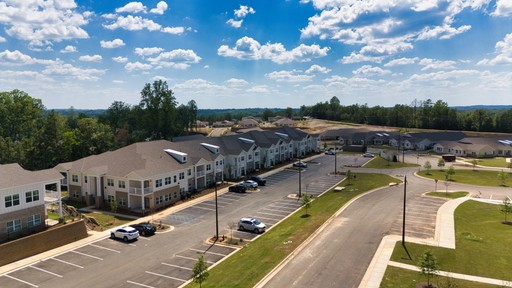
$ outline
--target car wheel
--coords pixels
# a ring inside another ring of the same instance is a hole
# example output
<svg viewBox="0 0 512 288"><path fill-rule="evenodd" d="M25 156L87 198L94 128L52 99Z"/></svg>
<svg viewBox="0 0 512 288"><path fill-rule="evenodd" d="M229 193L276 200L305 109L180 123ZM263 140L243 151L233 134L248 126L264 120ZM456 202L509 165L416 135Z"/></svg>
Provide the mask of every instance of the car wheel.
<svg viewBox="0 0 512 288"><path fill-rule="evenodd" d="M128 238L125 236L124 235L123 240L124 242L128 242Z"/></svg>
<svg viewBox="0 0 512 288"><path fill-rule="evenodd" d="M244 227L243 226L239 226L239 230L242 231L244 231Z"/></svg>
<svg viewBox="0 0 512 288"><path fill-rule="evenodd" d="M115 239L115 234L114 233L110 233L112 234L110 235L111 239Z"/></svg>
<svg viewBox="0 0 512 288"><path fill-rule="evenodd" d="M259 229L255 228L257 229L254 229L254 233L259 234Z"/></svg>
<svg viewBox="0 0 512 288"><path fill-rule="evenodd" d="M141 233L142 236L146 236L146 231L143 230Z"/></svg>

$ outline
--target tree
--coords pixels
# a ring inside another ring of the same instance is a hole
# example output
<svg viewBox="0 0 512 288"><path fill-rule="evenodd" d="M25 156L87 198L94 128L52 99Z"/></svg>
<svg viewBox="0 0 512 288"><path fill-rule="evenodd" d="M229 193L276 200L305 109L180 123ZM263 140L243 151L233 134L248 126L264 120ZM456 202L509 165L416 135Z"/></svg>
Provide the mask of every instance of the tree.
<svg viewBox="0 0 512 288"><path fill-rule="evenodd" d="M430 282L430 278L433 276L437 275L439 272L439 266L436 258L430 250L429 250L425 252L424 252L418 266L422 275L427 276L427 287L433 287Z"/></svg>
<svg viewBox="0 0 512 288"><path fill-rule="evenodd" d="M475 159L474 158L471 162L473 169L474 172L476 168L476 167L478 163L479 162Z"/></svg>
<svg viewBox="0 0 512 288"><path fill-rule="evenodd" d="M507 215L510 213L512 213L512 203L508 197L504 199L502 203L502 207L501 207L500 211L504 213L505 219L505 223L508 222L507 219Z"/></svg>
<svg viewBox="0 0 512 288"><path fill-rule="evenodd" d="M445 163L444 159L440 158L438 161L438 162L437 166L439 167L442 172L443 170L444 165L445 167Z"/></svg>
<svg viewBox="0 0 512 288"><path fill-rule="evenodd" d="M141 100L139 104L143 112L143 121L147 136L154 139L167 139L173 136L176 132L173 124L176 120L176 109L177 103L172 90L168 88L167 83L161 80L155 80L152 85L147 82L141 92Z"/></svg>
<svg viewBox="0 0 512 288"><path fill-rule="evenodd" d="M193 282L198 283L201 287L203 282L206 281L209 276L209 272L208 270L207 263L203 255L201 255L196 263L193 268L192 271Z"/></svg>
<svg viewBox="0 0 512 288"><path fill-rule="evenodd" d="M349 169L346 173L346 178L348 182L348 185L351 185L351 181L353 177L354 179L354 175L352 171L350 170Z"/></svg>
<svg viewBox="0 0 512 288"><path fill-rule="evenodd" d="M502 170L501 171L497 173L499 174L497 176L498 178L501 182L501 186L506 186L506 181L508 177L508 174Z"/></svg>
<svg viewBox="0 0 512 288"><path fill-rule="evenodd" d="M301 203L302 205L305 209L306 210L304 216L309 216L308 211L308 210L311 206L311 197L312 199L311 195L305 193L301 200Z"/></svg>
<svg viewBox="0 0 512 288"><path fill-rule="evenodd" d="M446 173L447 177L447 180L452 180L451 177L456 173L454 167L452 166L450 166L447 171Z"/></svg>
<svg viewBox="0 0 512 288"><path fill-rule="evenodd" d="M430 175L430 170L432 167L431 163L429 163L431 162L427 160L424 164L424 166L423 166L426 170L427 175Z"/></svg>

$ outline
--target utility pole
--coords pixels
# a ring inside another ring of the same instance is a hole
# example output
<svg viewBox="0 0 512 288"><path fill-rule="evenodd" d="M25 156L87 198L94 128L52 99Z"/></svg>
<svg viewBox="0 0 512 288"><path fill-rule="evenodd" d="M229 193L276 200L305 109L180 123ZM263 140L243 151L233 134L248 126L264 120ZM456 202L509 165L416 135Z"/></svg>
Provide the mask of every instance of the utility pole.
<svg viewBox="0 0 512 288"><path fill-rule="evenodd" d="M218 171L214 170L214 178L215 184L214 182L215 196L215 206L216 218L215 216L216 224L216 232L215 237L216 235L215 242L218 241L219 237L218 228L218 208L217 185L217 172Z"/></svg>
<svg viewBox="0 0 512 288"><path fill-rule="evenodd" d="M407 176L405 176L404 179L404 190L403 213L403 219L402 236L402 244L405 248L405 230L406 212L406 198L407 180Z"/></svg>
<svg viewBox="0 0 512 288"><path fill-rule="evenodd" d="M335 152L334 156L335 160L334 158L335 162L334 160L335 165L334 170L335 177L337 174L337 152L336 141L334 144L334 154Z"/></svg>

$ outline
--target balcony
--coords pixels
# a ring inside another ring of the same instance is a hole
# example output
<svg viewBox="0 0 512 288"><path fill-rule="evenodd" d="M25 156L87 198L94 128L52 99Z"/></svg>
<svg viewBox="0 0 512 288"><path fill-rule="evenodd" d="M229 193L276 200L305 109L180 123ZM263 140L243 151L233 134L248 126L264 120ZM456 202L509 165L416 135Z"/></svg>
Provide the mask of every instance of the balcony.
<svg viewBox="0 0 512 288"><path fill-rule="evenodd" d="M204 170L200 171L196 171L196 178L198 178L204 176L206 174Z"/></svg>
<svg viewBox="0 0 512 288"><path fill-rule="evenodd" d="M144 193L145 194L151 193L153 192L153 188L149 187L144 188L130 187L130 191L129 189L130 194L134 194L141 195L143 191Z"/></svg>

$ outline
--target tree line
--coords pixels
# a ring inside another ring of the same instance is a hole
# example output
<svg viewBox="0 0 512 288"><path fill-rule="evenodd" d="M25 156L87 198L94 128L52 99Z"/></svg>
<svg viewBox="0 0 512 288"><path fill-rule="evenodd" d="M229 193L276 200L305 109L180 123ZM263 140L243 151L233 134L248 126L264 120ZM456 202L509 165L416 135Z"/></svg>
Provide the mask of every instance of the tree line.
<svg viewBox="0 0 512 288"><path fill-rule="evenodd" d="M141 99L139 105L129 105L120 101L115 101L106 111L95 118L70 111L66 117L52 110L47 110L40 99L33 98L25 92L18 90L6 92L0 92L0 164L17 163L29 170L36 170L50 168L60 163L72 161L88 156L119 148L135 142L158 139L169 139L173 137L186 134L195 126L197 115L197 105L193 100L185 104L178 105L173 91L169 89L165 81L158 80L150 84L146 83L141 92Z"/></svg>
<svg viewBox="0 0 512 288"><path fill-rule="evenodd" d="M406 128L413 128L468 131L489 132L512 133L512 109L506 109L499 111L492 111L484 109L476 109L472 111L458 111L448 106L448 103L441 100L434 102L430 99L423 101L414 100L410 105L397 104L391 108L380 106L368 107L366 104L362 105L357 104L345 106L341 105L340 100L335 96L328 101L320 102L311 106L301 106L298 113L302 116L309 116L320 119L349 122L353 123Z"/></svg>

